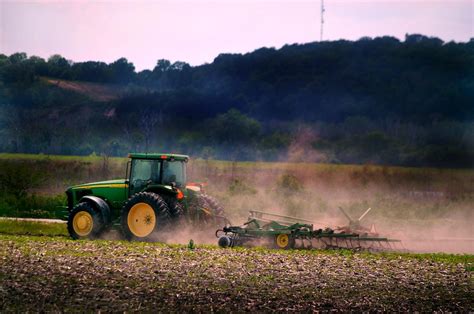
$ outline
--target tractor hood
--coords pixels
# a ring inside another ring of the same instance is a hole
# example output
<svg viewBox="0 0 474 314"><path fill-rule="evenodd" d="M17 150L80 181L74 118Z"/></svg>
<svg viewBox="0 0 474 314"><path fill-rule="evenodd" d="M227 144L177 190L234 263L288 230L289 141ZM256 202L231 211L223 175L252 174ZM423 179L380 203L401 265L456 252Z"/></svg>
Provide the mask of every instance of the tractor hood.
<svg viewBox="0 0 474 314"><path fill-rule="evenodd" d="M70 189L83 189L104 188L124 188L128 186L128 180L122 179L117 179L115 180L101 181L89 183L81 184L70 187Z"/></svg>
<svg viewBox="0 0 474 314"><path fill-rule="evenodd" d="M97 197L107 202L107 204L113 208L121 208L128 197L128 180L122 179L117 180L99 181L71 186L66 192L68 199L68 208L71 210L83 197L92 196Z"/></svg>

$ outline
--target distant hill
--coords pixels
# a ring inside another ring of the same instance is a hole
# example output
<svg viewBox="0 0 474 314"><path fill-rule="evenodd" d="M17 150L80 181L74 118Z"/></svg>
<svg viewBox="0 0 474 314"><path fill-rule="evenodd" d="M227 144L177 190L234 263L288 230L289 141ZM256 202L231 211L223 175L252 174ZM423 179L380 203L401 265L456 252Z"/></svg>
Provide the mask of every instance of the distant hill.
<svg viewBox="0 0 474 314"><path fill-rule="evenodd" d="M95 101L104 102L116 100L123 96L125 90L124 86L107 84L85 82L79 81L70 81L61 79L44 77L40 77L41 80L57 87L63 89L79 93L88 97Z"/></svg>
<svg viewBox="0 0 474 314"><path fill-rule="evenodd" d="M124 58L109 64L95 61L73 63L56 54L47 60L21 53L8 56L0 55L0 109L4 113L0 125L0 147L3 151L72 154L106 153L112 155L123 155L130 150L145 151L168 150L224 159L318 161L338 163L365 163L447 167L472 167L474 158L474 43L443 43L440 39L417 35L407 35L404 42L392 37L366 38L356 41L342 41L288 45L280 49L262 48L247 54L221 54L212 63L193 67L183 62L158 61L154 69L136 72L133 64Z"/></svg>

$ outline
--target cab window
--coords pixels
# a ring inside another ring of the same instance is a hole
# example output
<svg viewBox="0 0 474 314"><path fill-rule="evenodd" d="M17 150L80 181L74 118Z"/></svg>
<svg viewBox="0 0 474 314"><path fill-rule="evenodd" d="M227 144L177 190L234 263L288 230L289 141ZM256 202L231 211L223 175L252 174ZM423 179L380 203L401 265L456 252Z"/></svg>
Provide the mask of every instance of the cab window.
<svg viewBox="0 0 474 314"><path fill-rule="evenodd" d="M159 183L160 167L160 162L157 160L146 160L134 159L132 165L132 170L130 179L132 184L141 181L145 181L145 182L150 180L155 183Z"/></svg>
<svg viewBox="0 0 474 314"><path fill-rule="evenodd" d="M186 180L184 172L184 162L180 161L164 161L163 166L163 184L171 184L172 182L176 183L177 186L182 186L184 185Z"/></svg>

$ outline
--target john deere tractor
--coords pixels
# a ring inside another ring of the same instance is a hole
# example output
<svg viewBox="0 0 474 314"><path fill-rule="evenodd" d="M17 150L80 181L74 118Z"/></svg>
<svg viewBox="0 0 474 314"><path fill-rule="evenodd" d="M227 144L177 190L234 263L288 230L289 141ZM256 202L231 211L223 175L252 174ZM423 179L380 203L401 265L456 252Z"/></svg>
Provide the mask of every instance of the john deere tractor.
<svg viewBox="0 0 474 314"><path fill-rule="evenodd" d="M92 239L99 237L103 232L115 226L120 228L126 239L133 240L149 240L151 235L162 232L176 224L189 223L198 228L221 226L227 223L223 210L213 198L203 193L201 184L186 183L186 164L190 158L186 155L170 154L147 154L131 153L127 165L125 179L96 182L72 186L66 191L69 211L67 226L70 236L75 239L86 238Z"/></svg>

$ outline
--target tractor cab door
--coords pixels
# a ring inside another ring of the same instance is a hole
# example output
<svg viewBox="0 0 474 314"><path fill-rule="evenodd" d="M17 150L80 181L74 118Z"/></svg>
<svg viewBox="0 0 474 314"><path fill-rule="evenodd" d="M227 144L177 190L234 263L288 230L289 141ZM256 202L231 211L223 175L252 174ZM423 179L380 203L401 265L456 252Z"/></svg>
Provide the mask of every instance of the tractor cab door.
<svg viewBox="0 0 474 314"><path fill-rule="evenodd" d="M161 181L160 175L161 173L161 164L162 164L160 160L138 159L133 159L131 165L130 177L129 181L130 183L129 196L142 191L149 185L152 184L159 184Z"/></svg>
<svg viewBox="0 0 474 314"><path fill-rule="evenodd" d="M162 183L165 185L170 185L175 184L178 188L184 186L186 182L186 166L184 161L169 160L171 161L164 161L162 166L163 168L163 174Z"/></svg>

